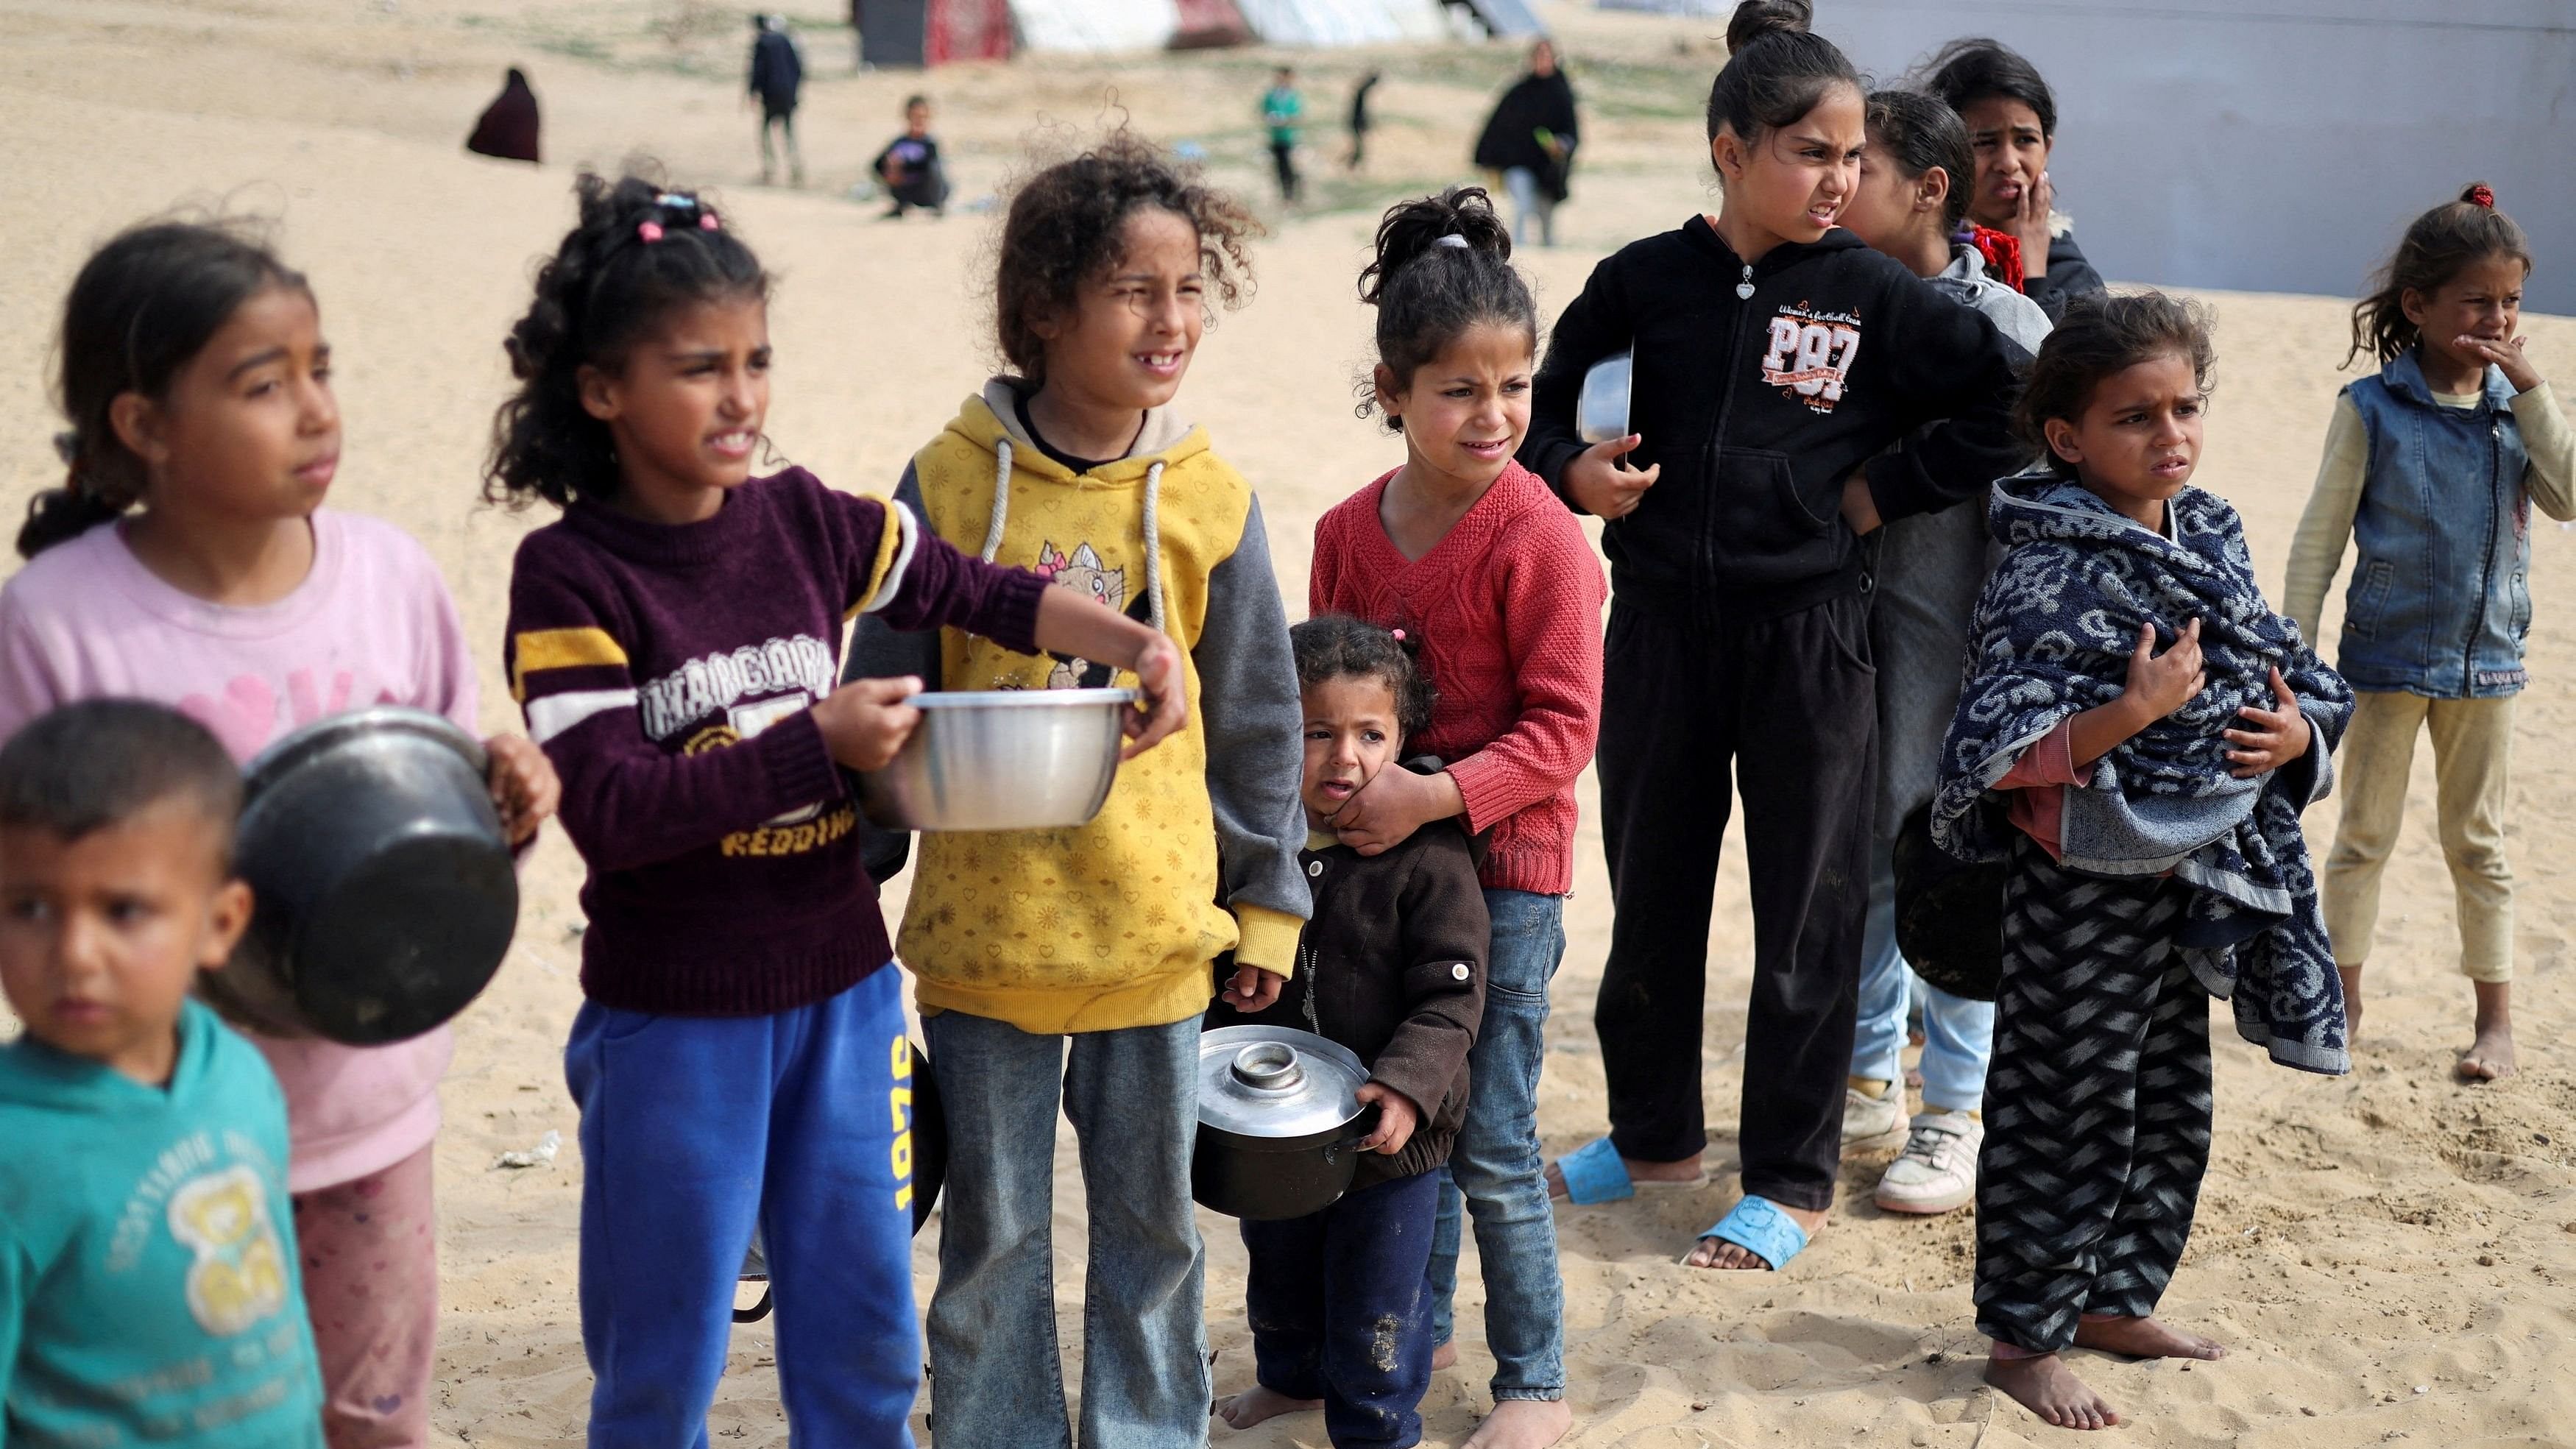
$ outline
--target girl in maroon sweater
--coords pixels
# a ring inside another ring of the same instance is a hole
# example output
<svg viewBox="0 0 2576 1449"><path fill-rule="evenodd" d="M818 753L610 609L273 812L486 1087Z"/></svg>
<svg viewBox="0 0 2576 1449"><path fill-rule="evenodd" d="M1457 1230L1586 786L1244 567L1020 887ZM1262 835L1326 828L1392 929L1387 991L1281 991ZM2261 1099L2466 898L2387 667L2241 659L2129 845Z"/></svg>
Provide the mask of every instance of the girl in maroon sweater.
<svg viewBox="0 0 2576 1449"><path fill-rule="evenodd" d="M1331 510L1317 523L1309 602L1312 614L1342 613L1414 635L1441 686L1437 711L1412 748L1450 762L1441 774L1383 771L1332 817L1341 843L1374 855L1434 821L1454 818L1491 841L1479 873L1492 923L1489 986L1471 1062L1469 1112L1446 1169L1431 1265L1433 1335L1443 1364L1455 1360L1451 1339L1462 1196L1475 1221L1484 1273L1496 1409L1470 1442L1476 1447L1554 1443L1572 1424L1564 1398L1562 1290L1534 1111L1550 980L1563 955L1562 902L1571 887L1576 779L1592 757L1601 689L1603 576L1586 538L1541 480L1512 461L1528 427L1537 328L1533 298L1509 260L1511 239L1482 189L1462 188L1399 205L1384 217L1360 294L1378 309L1373 403L1407 444L1407 462Z"/></svg>
<svg viewBox="0 0 2576 1449"><path fill-rule="evenodd" d="M500 409L486 491L498 503L551 502L564 517L526 537L514 563L505 665L533 735L566 782L562 821L585 861L582 1006L565 1053L584 1163L580 1288L585 1346L595 1377L588 1442L603 1449L698 1442L726 1357L733 1283L757 1224L776 1293L781 1396L799 1442L904 1446L921 1367L910 1271L910 1060L900 988L841 770L883 767L917 723L918 678L836 683L843 623L868 611L905 630L952 626L1135 669L1151 701L1129 724L1141 750L1185 719L1178 650L1160 634L1036 577L960 555L898 506L836 493L801 469L751 478L768 402L767 274L709 206L646 181L581 177L581 221L537 277L535 302L506 344L522 389Z"/></svg>

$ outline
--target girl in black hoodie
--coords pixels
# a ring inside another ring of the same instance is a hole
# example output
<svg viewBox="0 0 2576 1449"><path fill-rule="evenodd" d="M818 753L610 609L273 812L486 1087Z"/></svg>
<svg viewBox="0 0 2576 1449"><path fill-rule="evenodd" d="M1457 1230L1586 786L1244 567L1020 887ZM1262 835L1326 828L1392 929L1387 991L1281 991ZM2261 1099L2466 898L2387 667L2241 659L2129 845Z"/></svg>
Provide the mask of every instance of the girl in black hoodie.
<svg viewBox="0 0 2576 1449"><path fill-rule="evenodd" d="M1694 1266L1775 1269L1806 1244L1832 1201L1854 1017L1877 743L1865 539L1883 520L1950 507L2021 464L2008 419L2016 390L2012 351L1989 322L1835 225L1864 146L1863 86L1841 52L1805 30L1799 5L1749 0L1731 31L1742 39L1712 87L1706 122L1725 211L1632 244L1602 263L1558 322L1536 383L1532 426L1520 458L1580 510L1603 516L1613 583L1598 771L1616 922L1596 1012L1610 1096L1611 1135L1565 1158L1551 1173L1577 1202L1626 1197L1636 1183L1703 1181L1700 1046L1709 920L1732 774L1745 805L1756 943L1741 1119L1744 1200L1690 1254ZM1634 350L1630 435L1587 447L1575 431L1575 399L1592 364Z"/></svg>

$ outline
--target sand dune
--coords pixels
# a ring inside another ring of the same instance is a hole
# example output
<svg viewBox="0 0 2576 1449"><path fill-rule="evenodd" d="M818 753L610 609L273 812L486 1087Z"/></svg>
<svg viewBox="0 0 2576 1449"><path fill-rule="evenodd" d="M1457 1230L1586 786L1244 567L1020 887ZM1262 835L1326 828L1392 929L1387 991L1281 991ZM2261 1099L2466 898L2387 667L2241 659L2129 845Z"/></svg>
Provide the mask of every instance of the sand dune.
<svg viewBox="0 0 2576 1449"><path fill-rule="evenodd" d="M127 221L193 199L276 215L287 254L312 275L339 360L348 449L336 503L397 520L437 552L483 653L486 724L516 726L496 672L509 556L524 520L477 507L479 453L505 378L498 343L534 258L569 223L569 163L649 151L704 184L780 275L773 433L780 452L846 489L880 490L987 370L982 217L888 225L836 193L861 173L917 76L846 76L846 32L807 37L817 79L803 120L815 191L753 188L752 122L737 109L742 19L687 0L644 7L550 3L487 14L464 0L212 0L166 5L19 0L0 10L0 163L11 265L0 287L0 489L16 500L53 480L44 376L60 294L88 246ZM2431 819L2430 764L2420 765L2403 852L2391 870L2369 1038L2344 1081L2287 1073L2231 1041L2220 1048L2218 1141L2195 1237L2167 1307L2237 1346L2220 1365L2084 1365L2132 1418L2122 1443L2310 1446L2576 1444L2576 997L2567 852L2576 801L2562 752L2576 749L2576 536L2545 526L2535 539L2536 636L2512 811L2521 896L2520 1078L2474 1090L2447 1080L2469 1018ZM1867 1203L1880 1158L1852 1162L1837 1222L1786 1275L1714 1275L1675 1267L1679 1250L1731 1201L1731 1187L1561 1214L1571 1374L1582 1446L2019 1445L2057 1436L1981 1387L1967 1300L1972 1221L1891 1219ZM573 1287L579 1170L558 1053L576 1003L578 861L556 835L536 855L519 945L497 986L464 1017L439 1154L446 1294L435 1426L443 1442L526 1447L580 1442L588 1388ZM1183 399L1263 494L1285 594L1298 609L1314 516L1402 454L1349 408L1368 333L1351 291L1374 206L1288 219L1259 247L1260 295L1212 331ZM1562 250L1527 259L1549 312L1572 295L1600 252L1707 202L1695 127L1713 27L1558 9L1599 119ZM1245 52L1111 66L1017 65L935 75L965 200L990 193L1028 154L1097 125L1109 87L1143 130L1204 145L1222 176L1255 185L1251 107L1268 58ZM2240 504L2273 585L2341 375L2342 304L2317 298L2218 295L2221 368L2202 481ZM1327 209L1457 177L1467 134L1515 57L1489 50L1307 59L1312 111L1329 117L1360 63L1389 65L1374 180L1326 185ZM1589 1020L1609 920L1597 836L1587 825L1541 1100L1550 1150L1574 1147L1601 1126L1601 1067ZM1713 1121L1733 1123L1750 944L1740 852L1729 855L1713 937L1706 1079ZM456 144L507 63L528 63L547 112L549 166L529 169L466 157ZM768 1324L741 1330L714 1420L720 1442L784 1443ZM1250 1382L1240 1240L1211 1216L1209 1321L1221 1390ZM1427 1398L1430 1443L1455 1443L1474 1427L1488 1367L1472 1280L1460 1303L1464 1361ZM1082 1217L1069 1150L1059 1154L1058 1279L1069 1355L1079 1356ZM2576 391L2576 320L2531 318L2531 350L2562 390ZM1301 1415L1217 1440L1250 1448L1324 1443L1320 1420ZM555 1129L568 1145L552 1170L495 1171L493 1157ZM930 1288L933 1234L923 1236L915 1273Z"/></svg>

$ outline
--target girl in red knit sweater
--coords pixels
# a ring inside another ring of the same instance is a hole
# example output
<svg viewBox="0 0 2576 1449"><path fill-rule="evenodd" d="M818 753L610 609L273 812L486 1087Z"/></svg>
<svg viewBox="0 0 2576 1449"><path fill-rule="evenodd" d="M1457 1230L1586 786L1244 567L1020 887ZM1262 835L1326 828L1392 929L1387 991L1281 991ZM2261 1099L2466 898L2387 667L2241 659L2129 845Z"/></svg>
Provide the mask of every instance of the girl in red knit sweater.
<svg viewBox="0 0 2576 1449"><path fill-rule="evenodd" d="M1413 745L1448 762L1443 774L1383 771L1332 820L1342 843L1375 854L1432 821L1456 817L1491 841L1480 875L1493 925L1488 992L1470 1066L1469 1113L1446 1172L1430 1271L1436 1364L1455 1361L1450 1341L1462 1198L1475 1223L1487 1291L1486 1323L1497 1409L1469 1442L1472 1449L1536 1449L1565 1434L1562 1291L1534 1111L1550 980L1563 954L1562 901L1571 886L1576 778L1592 757L1601 689L1603 573L1583 533L1542 481L1512 460L1528 428L1537 321L1532 294L1509 261L1510 237L1482 189L1464 188L1398 205L1384 217L1360 296L1378 309L1372 404L1407 442L1407 462L1327 512L1317 525L1308 603L1313 614L1342 613L1413 634L1442 688L1435 716Z"/></svg>

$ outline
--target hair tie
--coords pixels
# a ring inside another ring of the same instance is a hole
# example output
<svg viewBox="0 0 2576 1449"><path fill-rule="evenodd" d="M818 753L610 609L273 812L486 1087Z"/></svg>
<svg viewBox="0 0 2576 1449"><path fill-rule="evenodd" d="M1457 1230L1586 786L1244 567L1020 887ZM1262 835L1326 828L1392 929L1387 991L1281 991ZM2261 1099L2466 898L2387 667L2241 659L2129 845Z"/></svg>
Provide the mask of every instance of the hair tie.
<svg viewBox="0 0 2576 1449"><path fill-rule="evenodd" d="M645 244L656 243L663 239L665 232L663 227L657 222L649 219L638 223L637 234Z"/></svg>
<svg viewBox="0 0 2576 1449"><path fill-rule="evenodd" d="M2495 198L2492 189L2482 183L2471 188L2466 199L2472 204L2482 208L2493 210L2495 206Z"/></svg>
<svg viewBox="0 0 2576 1449"><path fill-rule="evenodd" d="M1452 247L1463 250L1472 250L1472 244L1461 234L1453 232L1440 236L1431 244L1435 247Z"/></svg>
<svg viewBox="0 0 2576 1449"><path fill-rule="evenodd" d="M720 226L718 216L712 209L701 211L698 223L699 229L707 231L717 231Z"/></svg>
<svg viewBox="0 0 2576 1449"><path fill-rule="evenodd" d="M1400 644L1406 641L1407 637L1406 631L1400 628L1395 628L1390 631L1392 639Z"/></svg>

